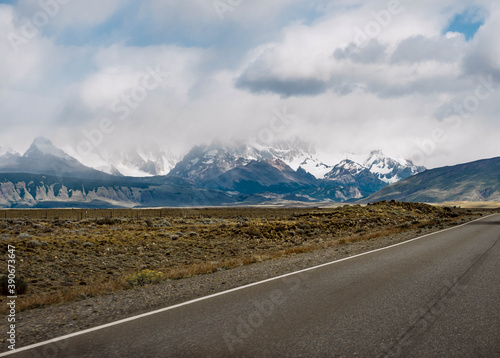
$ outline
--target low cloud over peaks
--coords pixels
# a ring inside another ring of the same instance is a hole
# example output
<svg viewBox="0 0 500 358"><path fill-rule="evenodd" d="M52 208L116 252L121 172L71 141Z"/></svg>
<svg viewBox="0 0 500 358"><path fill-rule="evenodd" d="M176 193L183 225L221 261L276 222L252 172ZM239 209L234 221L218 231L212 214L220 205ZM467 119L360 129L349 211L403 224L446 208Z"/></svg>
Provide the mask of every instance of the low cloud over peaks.
<svg viewBox="0 0 500 358"><path fill-rule="evenodd" d="M245 138L270 129L274 112L286 107L297 118L275 136L295 135L339 151L364 152L381 147L408 157L421 150L418 144L431 137L436 129L444 130L446 138L431 152L421 156L423 165L451 164L498 154L494 145L483 139L499 133L500 125L497 119L500 101L500 3L482 0L468 2L449 0L431 4L424 2L402 2L396 10L383 1L293 0L228 2L222 15L210 2L167 0L86 2L84 6L75 1L49 9L33 1L21 0L0 4L0 128L0 145L23 153L35 136L47 136L65 148L89 140L85 134L95 133L92 149L96 153L132 144L156 143L162 150L184 153L194 145L220 138ZM445 127L442 113L454 113L455 103L465 108L461 126ZM490 76L495 82L488 96L475 96L479 85ZM158 66L169 76L158 86L147 78ZM31 25L31 32L21 20L26 19Z"/></svg>

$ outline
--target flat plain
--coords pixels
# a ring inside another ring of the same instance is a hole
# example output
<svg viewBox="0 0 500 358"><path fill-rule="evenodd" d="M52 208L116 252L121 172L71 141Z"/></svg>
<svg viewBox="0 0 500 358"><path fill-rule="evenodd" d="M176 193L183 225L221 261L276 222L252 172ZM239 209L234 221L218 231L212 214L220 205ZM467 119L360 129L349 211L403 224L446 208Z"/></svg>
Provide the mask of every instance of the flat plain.
<svg viewBox="0 0 500 358"><path fill-rule="evenodd" d="M0 249L6 253L8 244L16 247L17 275L28 284L28 291L18 298L17 308L21 311L93 297L160 282L185 278L331 247L342 249L355 242L369 242L385 236L413 230L416 234L430 228L440 229L491 213L492 209L474 209L439 207L415 203L379 202L368 206L350 205L334 208L225 208L183 209L43 210L0 210ZM2 304L2 314L6 312Z"/></svg>

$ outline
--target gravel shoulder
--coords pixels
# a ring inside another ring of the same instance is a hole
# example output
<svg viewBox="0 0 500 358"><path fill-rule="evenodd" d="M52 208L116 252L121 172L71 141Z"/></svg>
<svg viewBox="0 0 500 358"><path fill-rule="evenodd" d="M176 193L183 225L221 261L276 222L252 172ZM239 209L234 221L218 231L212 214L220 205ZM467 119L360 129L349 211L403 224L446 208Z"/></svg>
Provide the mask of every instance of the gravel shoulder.
<svg viewBox="0 0 500 358"><path fill-rule="evenodd" d="M17 314L17 344L18 348L83 330L162 308L266 279L373 250L405 241L479 218L479 215L475 214L468 217L423 229L413 229L393 235L371 239L367 241L351 242L315 251L262 262L184 279L167 281L160 284L131 289L121 292L58 305L24 311ZM2 351L7 350L6 335L2 335L0 339ZM6 317L2 317L2 329L6 327Z"/></svg>

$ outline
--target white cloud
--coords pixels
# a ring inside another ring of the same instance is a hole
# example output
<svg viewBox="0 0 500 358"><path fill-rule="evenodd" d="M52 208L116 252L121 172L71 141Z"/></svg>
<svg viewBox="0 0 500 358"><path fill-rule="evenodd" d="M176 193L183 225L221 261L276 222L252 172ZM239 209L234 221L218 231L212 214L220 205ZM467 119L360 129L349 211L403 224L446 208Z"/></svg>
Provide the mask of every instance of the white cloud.
<svg viewBox="0 0 500 358"><path fill-rule="evenodd" d="M184 152L193 145L215 139L249 138L268 126L274 110L286 109L297 117L279 135L284 137L297 135L322 147L337 151L365 152L379 148L396 156L411 156L420 150L418 143L432 135L436 128L442 128L448 137L432 153L422 156L423 163L430 166L449 164L494 154L495 146L490 143L498 132L497 118L500 87L471 114L459 129L450 127L444 114L455 102L462 103L474 92L479 77L491 74L500 81L499 7L485 0L474 2L490 11L485 24L470 43L461 35L441 33L454 15L471 4L461 0L444 0L438 3L401 1L403 10L387 19L387 1L312 1L290 0L242 2L221 21L211 1L149 0L140 3L112 1L72 2L64 6L39 35L34 37L16 54L5 37L0 37L0 126L0 142L21 151L36 135L47 135L63 146L82 141L82 132L95 130L104 118L113 120L114 130L106 135L98 151L110 150L126 145L156 142L163 149ZM149 70L158 66L170 74L163 85L152 90L123 119L112 108L113 102L139 85ZM20 30L19 17L32 16L38 3L22 0L16 6L0 5L0 34ZM366 29L377 30L376 36L366 36ZM81 38L92 35L87 44ZM479 140L483 145L472 145ZM101 31L92 32L101 25Z"/></svg>
<svg viewBox="0 0 500 358"><path fill-rule="evenodd" d="M406 8L402 5L394 10L372 4L351 11L348 16L337 14L310 26L299 24L284 28L282 40L268 45L260 54L248 62L237 82L240 87L257 93L272 92L285 96L302 95L315 95L331 90L346 94L360 88L376 92L382 95L406 95L413 92L446 91L456 85L452 77L456 77L466 45L463 36L443 36L440 32L439 21L443 21L441 16L430 17L427 8L421 9L416 6ZM443 79L453 81L442 84Z"/></svg>
<svg viewBox="0 0 500 358"><path fill-rule="evenodd" d="M163 95L168 96L181 96L185 98L196 79L195 73L202 58L203 51L198 49L186 49L173 46L161 46L144 48L116 46L100 50L96 55L94 61L98 69L85 79L82 85L82 98L93 110L104 107L109 107L114 100L139 85L152 70L158 70L168 73L168 77L163 84Z"/></svg>

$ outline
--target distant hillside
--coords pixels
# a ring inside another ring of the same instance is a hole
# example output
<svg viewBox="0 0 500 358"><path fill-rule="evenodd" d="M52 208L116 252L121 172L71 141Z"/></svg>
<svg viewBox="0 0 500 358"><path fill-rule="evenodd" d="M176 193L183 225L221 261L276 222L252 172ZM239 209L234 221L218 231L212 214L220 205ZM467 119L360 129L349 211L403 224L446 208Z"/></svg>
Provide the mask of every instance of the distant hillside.
<svg viewBox="0 0 500 358"><path fill-rule="evenodd" d="M93 179L65 178L35 174L14 174L0 174L0 208L50 208L71 207L86 208L119 207L151 207L170 206L174 207L220 205L231 205L249 200L248 196L237 194L230 194L214 190L205 190L186 185L184 182L172 180L163 177L147 178L111 177L111 180ZM249 204L253 203L250 198Z"/></svg>
<svg viewBox="0 0 500 358"><path fill-rule="evenodd" d="M296 188L309 187L317 181L315 177L301 169L295 171L278 158L274 160L268 160L252 161L244 166L234 168L206 183L203 187L212 189L236 191L246 194L252 194L264 192L287 193Z"/></svg>
<svg viewBox="0 0 500 358"><path fill-rule="evenodd" d="M17 173L40 174L48 175L58 177L65 177L89 179L112 180L113 176L85 166L75 159L53 145L51 141L43 137L35 138L33 143L23 156L16 153L7 153L0 156L0 173Z"/></svg>
<svg viewBox="0 0 500 358"><path fill-rule="evenodd" d="M500 201L500 157L491 159L481 160L469 163L448 167L439 168L426 171L391 185L364 199L360 202L371 202L383 200L393 200L411 202L435 202L458 201Z"/></svg>

